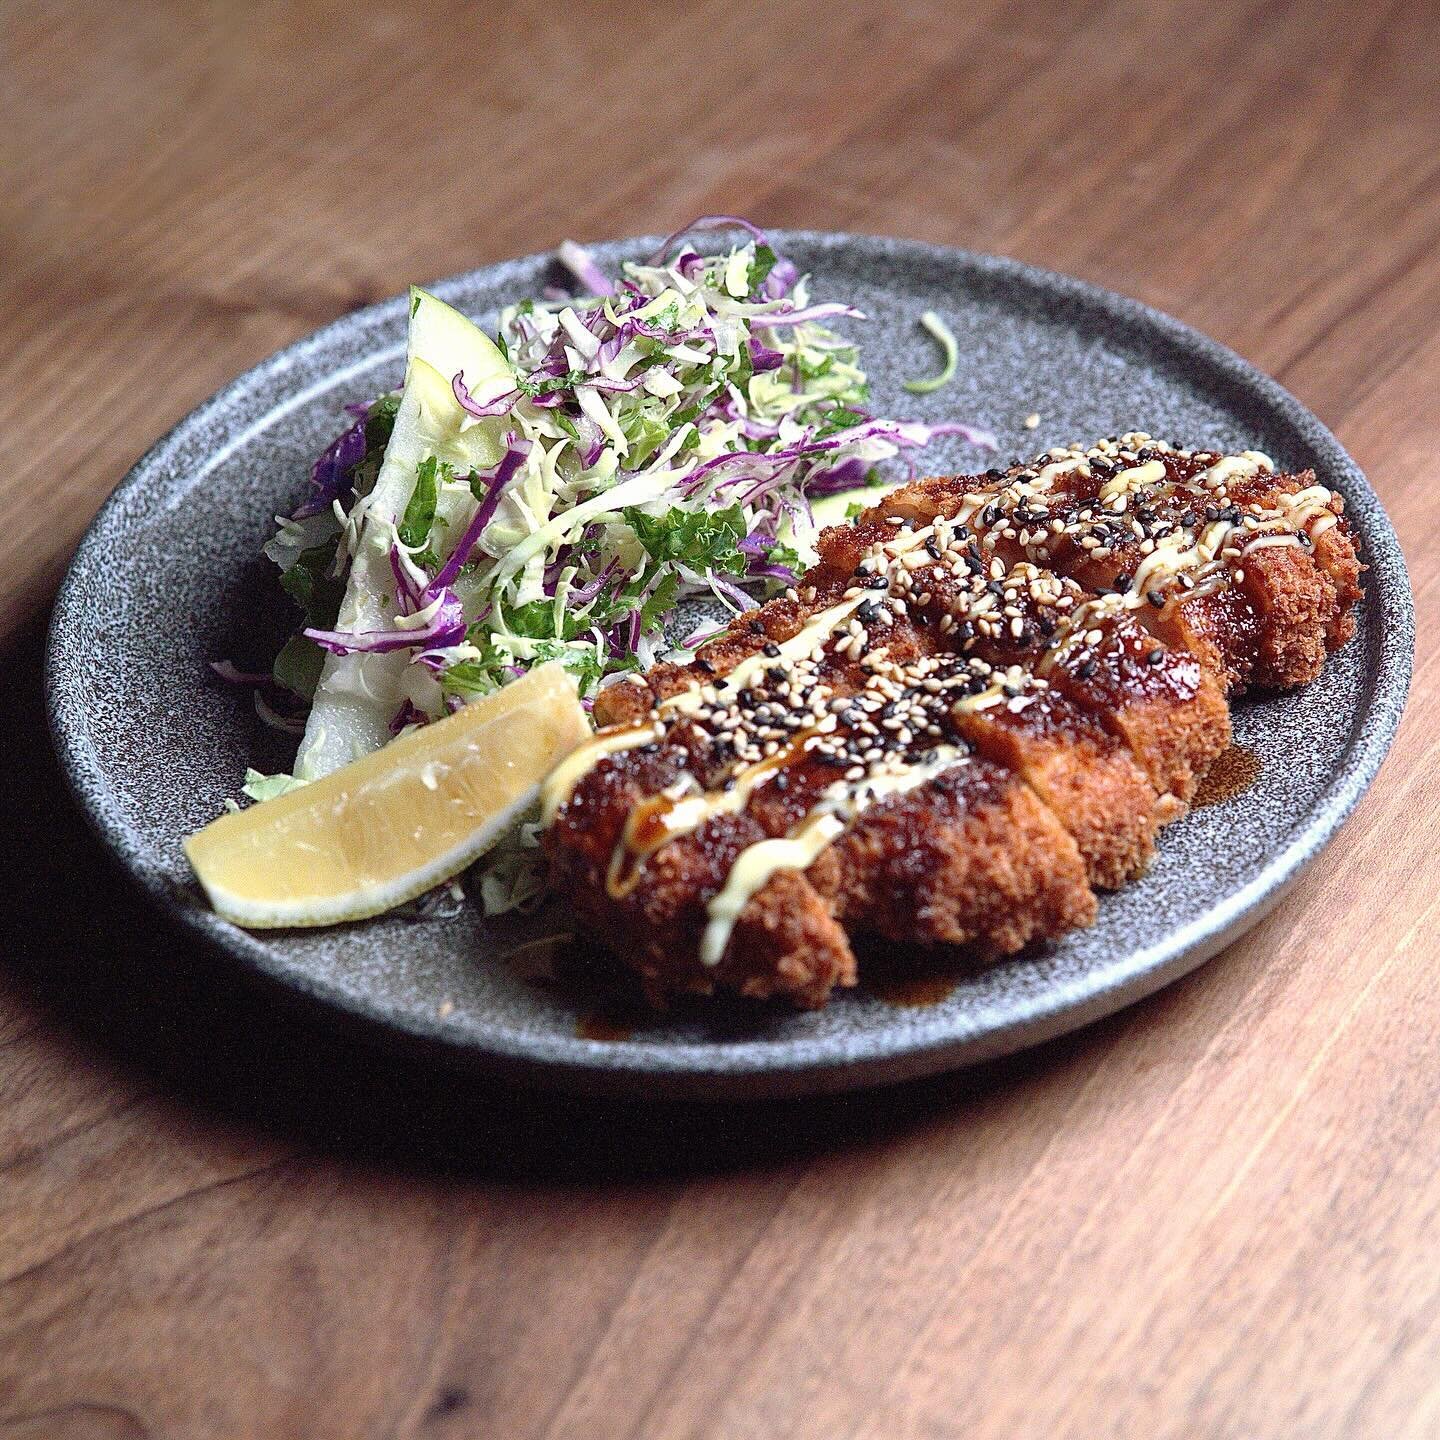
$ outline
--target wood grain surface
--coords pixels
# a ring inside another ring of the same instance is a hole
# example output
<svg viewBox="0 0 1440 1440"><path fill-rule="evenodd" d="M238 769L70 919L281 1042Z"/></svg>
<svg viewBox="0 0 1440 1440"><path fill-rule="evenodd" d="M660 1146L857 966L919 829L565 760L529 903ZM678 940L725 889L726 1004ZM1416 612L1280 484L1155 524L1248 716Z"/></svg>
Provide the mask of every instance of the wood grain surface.
<svg viewBox="0 0 1440 1440"><path fill-rule="evenodd" d="M1440 776L1440 16L1434 4L1106 0L847 5L808 0L647 5L8 2L0 5L0 603L9 712L0 990L0 1438L25 1437L762 1437L1387 1437L1440 1435L1440 1005L1436 843ZM65 801L43 731L39 659L44 611L83 526L138 453L200 399L279 345L404 284L575 238L658 230L714 210L779 224L892 232L1016 255L1141 297L1210 332L1274 374L1328 421L1373 479L1406 545L1421 618L1415 689L1396 751L1336 845L1271 919L1202 971L1126 1014L1008 1063L888 1093L747 1110L558 1104L398 1066L246 984L175 938L129 894Z"/></svg>

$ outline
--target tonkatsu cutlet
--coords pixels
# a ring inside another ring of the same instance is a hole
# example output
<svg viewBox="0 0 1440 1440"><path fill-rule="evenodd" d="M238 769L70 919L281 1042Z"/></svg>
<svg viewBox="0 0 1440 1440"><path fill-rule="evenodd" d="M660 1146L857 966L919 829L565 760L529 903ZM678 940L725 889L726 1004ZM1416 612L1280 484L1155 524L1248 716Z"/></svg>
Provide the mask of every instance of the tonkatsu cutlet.
<svg viewBox="0 0 1440 1440"><path fill-rule="evenodd" d="M1316 483L1314 473L1276 474L1269 458L1253 450L1237 455L1177 448L1141 432L1089 446L1056 447L1030 462L972 477L939 477L897 491L867 516L902 516L923 523L943 513L969 526L984 556L1045 567L1098 595L1120 591L1146 628L1177 648L1188 649L1223 681L1228 693L1301 686L1318 676L1328 652L1351 638L1362 570L1338 495Z"/></svg>
<svg viewBox="0 0 1440 1440"><path fill-rule="evenodd" d="M600 693L597 738L560 766L545 787L546 843L559 887L571 895L580 918L637 968L651 995L722 990L813 1006L857 978L854 942L869 937L1003 955L1093 921L1096 888L1118 887L1146 868L1158 827L1183 814L1202 774L1229 741L1227 694L1249 685L1303 683L1350 630L1360 568L1336 497L1302 477L1276 476L1265 456L1183 451L1134 434L986 475L919 481L820 539L820 561L787 596L738 618L687 665L666 665Z"/></svg>

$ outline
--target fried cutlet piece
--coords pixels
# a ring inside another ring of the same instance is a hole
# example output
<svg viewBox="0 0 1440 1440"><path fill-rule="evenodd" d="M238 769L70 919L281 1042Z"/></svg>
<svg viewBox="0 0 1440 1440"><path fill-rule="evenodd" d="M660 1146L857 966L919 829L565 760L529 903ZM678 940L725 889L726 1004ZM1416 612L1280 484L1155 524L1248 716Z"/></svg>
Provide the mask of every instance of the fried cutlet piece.
<svg viewBox="0 0 1440 1440"><path fill-rule="evenodd" d="M1125 744L1053 686L1018 712L1005 707L967 713L957 719L957 727L978 752L1019 775L1071 834L1085 863L1087 880L1094 886L1113 890L1144 872L1153 854L1155 833L1166 813L1146 773L1136 763Z"/></svg>
<svg viewBox="0 0 1440 1440"><path fill-rule="evenodd" d="M697 768L697 742L682 730L676 743L655 743L622 752L586 775L549 834L552 878L559 891L570 896L579 918L590 923L601 937L624 937L618 948L656 999L666 992L729 990L758 999L782 994L800 1006L821 1005L834 985L854 985L857 964L845 931L801 872L781 871L740 917L720 966L704 967L697 962L699 941L706 923L704 899L718 891L743 848L767 837L765 827L751 813L719 817L696 838L662 847L645 864L643 881L621 895L612 894L611 867L627 820L651 798Z"/></svg>
<svg viewBox="0 0 1440 1440"><path fill-rule="evenodd" d="M899 515L925 524L938 513L953 516L972 532L981 555L1009 566L1028 560L1097 593L1128 591L1138 620L1173 648L1190 650L1234 694L1250 688L1285 689L1308 683L1322 669L1326 653L1351 637L1362 569L1339 496L1315 483L1313 472L1278 476L1264 455L1180 450L1140 433L1088 447L1059 447L1029 463L972 477L937 477L895 492L865 517Z"/></svg>
<svg viewBox="0 0 1440 1440"><path fill-rule="evenodd" d="M1034 940L1054 937L1093 922L1097 908L1077 846L1055 815L1013 771L980 758L946 771L922 789L864 812L835 842L817 883L848 930L897 942L925 945L975 945L995 954L1011 954Z"/></svg>

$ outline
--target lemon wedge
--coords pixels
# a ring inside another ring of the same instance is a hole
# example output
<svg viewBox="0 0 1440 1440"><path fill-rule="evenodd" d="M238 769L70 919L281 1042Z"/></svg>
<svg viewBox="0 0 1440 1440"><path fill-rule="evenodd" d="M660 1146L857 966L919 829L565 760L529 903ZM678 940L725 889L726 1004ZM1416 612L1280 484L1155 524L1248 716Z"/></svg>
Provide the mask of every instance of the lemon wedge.
<svg viewBox="0 0 1440 1440"><path fill-rule="evenodd" d="M558 663L550 663L439 721L409 733L325 777L237 813L224 815L185 841L186 854L217 913L246 928L311 927L362 919L395 907L460 872L494 844L514 820L536 801L540 783L551 768L593 733L569 675Z"/></svg>

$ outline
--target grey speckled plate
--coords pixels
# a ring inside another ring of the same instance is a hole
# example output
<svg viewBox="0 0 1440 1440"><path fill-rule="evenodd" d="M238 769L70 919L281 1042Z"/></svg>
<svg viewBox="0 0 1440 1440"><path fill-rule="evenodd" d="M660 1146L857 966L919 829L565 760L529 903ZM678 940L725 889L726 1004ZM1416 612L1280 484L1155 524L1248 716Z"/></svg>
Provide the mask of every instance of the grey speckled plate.
<svg viewBox="0 0 1440 1440"><path fill-rule="evenodd" d="M1007 260L889 239L792 232L778 242L817 278L817 293L854 300L873 318L857 326L880 413L973 419L996 430L1005 456L1131 429L1219 448L1261 447L1287 468L1310 467L1345 496L1370 568L1358 635L1307 692L1243 704L1236 716L1237 740L1260 758L1259 778L1239 797L1195 813L1165 832L1155 866L1143 881L1102 900L1098 924L1054 947L966 976L942 1002L905 1009L860 990L811 1015L727 1009L645 1021L621 1042L577 1037L582 1002L564 989L527 984L502 957L516 935L469 912L424 924L395 917L331 932L246 935L207 911L188 873L180 842L236 793L246 764L283 769L290 759L252 715L247 696L212 681L204 662L220 656L263 669L292 618L258 552L276 514L301 497L309 461L336 430L342 406L399 382L406 309L401 298L352 314L268 360L191 414L141 460L100 513L80 548L53 613L48 686L54 738L78 799L105 841L149 894L201 937L282 986L367 1022L374 1034L487 1068L576 1090L712 1097L790 1094L898 1080L1010 1052L1093 1020L1155 990L1203 961L1261 917L1334 833L1376 772L1401 718L1413 650L1413 603L1395 534L1367 480L1323 425L1278 385L1217 344L1133 301ZM499 305L540 289L548 261L531 256L444 281L437 293L490 324ZM916 318L929 307L949 317L966 358L957 383L921 400L904 394L899 379L932 371L936 355ZM931 449L927 469L984 468L982 455L959 443ZM601 263L648 252L653 240L599 246Z"/></svg>

